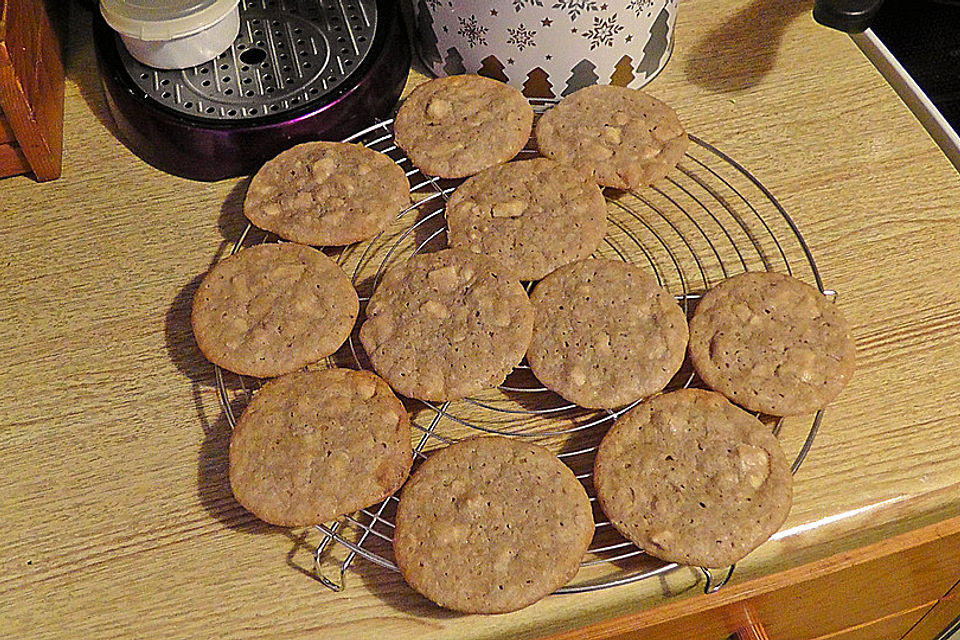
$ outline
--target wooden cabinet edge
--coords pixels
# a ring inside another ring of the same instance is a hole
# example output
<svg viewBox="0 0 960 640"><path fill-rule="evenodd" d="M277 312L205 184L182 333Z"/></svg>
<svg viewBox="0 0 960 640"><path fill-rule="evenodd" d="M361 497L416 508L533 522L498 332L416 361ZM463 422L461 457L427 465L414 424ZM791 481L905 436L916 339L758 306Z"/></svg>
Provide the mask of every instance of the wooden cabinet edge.
<svg viewBox="0 0 960 640"><path fill-rule="evenodd" d="M688 598L626 616L612 619L570 631L544 637L540 640L603 640L635 637L635 632L695 614L709 612L724 623L731 634L747 624L744 604L752 598L833 574L867 562L933 543L947 537L955 536L960 546L960 517L956 517L849 551L844 552L804 565L737 584L728 585L715 594ZM951 568L956 578L960 578L960 566Z"/></svg>

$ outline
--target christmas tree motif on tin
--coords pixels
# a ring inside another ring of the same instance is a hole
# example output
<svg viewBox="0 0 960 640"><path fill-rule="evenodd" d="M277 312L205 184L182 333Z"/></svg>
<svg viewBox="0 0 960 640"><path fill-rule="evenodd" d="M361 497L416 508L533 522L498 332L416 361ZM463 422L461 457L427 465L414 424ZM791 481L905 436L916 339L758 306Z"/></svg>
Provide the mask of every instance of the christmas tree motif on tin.
<svg viewBox="0 0 960 640"><path fill-rule="evenodd" d="M541 67L536 67L527 75L527 79L523 86L523 94L529 98L552 98L556 97L552 90L552 86L549 81L549 75Z"/></svg>
<svg viewBox="0 0 960 640"><path fill-rule="evenodd" d="M666 5L658 15L651 27L650 36L647 43L643 49L643 57L636 68L637 74L643 73L645 78L648 78L659 70L661 61L668 47L668 21L669 15Z"/></svg>
<svg viewBox="0 0 960 640"><path fill-rule="evenodd" d="M481 61L481 68L476 72L480 75L507 83L509 79L504 72L504 66L495 55L489 55Z"/></svg>
<svg viewBox="0 0 960 640"><path fill-rule="evenodd" d="M596 66L588 60L584 59L572 68L571 74L561 95L566 96L584 87L595 84L599 79L595 72Z"/></svg>
<svg viewBox="0 0 960 640"><path fill-rule="evenodd" d="M426 5L426 0L420 0L418 4L418 12L416 22L417 33L418 35L417 42L420 56L425 65L431 68L441 61L441 56L437 46L437 38L433 26L433 20L431 14Z"/></svg>
<svg viewBox="0 0 960 640"><path fill-rule="evenodd" d="M611 77L610 84L623 87L627 87L635 78L632 67L633 61L629 55L625 55L616 63L614 72Z"/></svg>
<svg viewBox="0 0 960 640"><path fill-rule="evenodd" d="M448 75L457 75L467 73L463 63L463 59L456 48L452 47L446 51L446 61L443 67L444 73Z"/></svg>

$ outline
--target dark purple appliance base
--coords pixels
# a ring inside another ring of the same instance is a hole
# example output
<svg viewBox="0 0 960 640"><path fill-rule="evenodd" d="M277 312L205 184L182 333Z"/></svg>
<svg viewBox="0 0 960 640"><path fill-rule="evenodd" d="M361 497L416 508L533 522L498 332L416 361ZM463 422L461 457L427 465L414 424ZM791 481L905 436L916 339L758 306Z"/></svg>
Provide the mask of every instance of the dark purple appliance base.
<svg viewBox="0 0 960 640"><path fill-rule="evenodd" d="M378 4L382 26L367 60L354 72L356 79L346 90L328 98L326 102L308 104L302 111L271 118L252 119L239 124L235 121L227 121L222 124L191 118L175 113L140 93L127 76L119 59L115 35L98 15L94 22L94 37L106 99L124 144L145 161L163 171L190 179L212 181L253 173L267 160L295 144L318 139L339 140L387 116L395 106L405 85L411 61L405 30L397 8L398 3L388 0Z"/></svg>

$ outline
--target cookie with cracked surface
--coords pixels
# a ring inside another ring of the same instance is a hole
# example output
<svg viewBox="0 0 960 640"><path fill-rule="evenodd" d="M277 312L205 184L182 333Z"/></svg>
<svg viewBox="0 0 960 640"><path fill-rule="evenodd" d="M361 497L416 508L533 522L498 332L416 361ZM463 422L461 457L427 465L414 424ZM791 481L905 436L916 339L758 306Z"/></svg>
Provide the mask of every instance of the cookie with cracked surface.
<svg viewBox="0 0 960 640"><path fill-rule="evenodd" d="M545 448L518 440L504 437L481 437L464 440L433 453L404 486L397 513L394 547L397 563L407 582L420 593L445 608L471 613L504 613L528 606L559 588L574 577L593 536L594 524L588 495L571 470Z"/></svg>
<svg viewBox="0 0 960 640"><path fill-rule="evenodd" d="M398 490L408 476L412 462L410 423L404 407L385 382L371 372L342 369L326 369L314 371L299 371L268 381L256 394L242 415L232 434L229 450L229 476L232 490L239 503L263 521L280 526L305 526L323 523L379 502Z"/></svg>
<svg viewBox="0 0 960 640"><path fill-rule="evenodd" d="M533 373L546 386L571 402L587 408L617 408L662 390L681 367L686 352L687 328L684 313L675 300L653 277L636 265L608 259L587 259L560 267L541 281L530 295L534 310L534 331L527 357Z"/></svg>
<svg viewBox="0 0 960 640"><path fill-rule="evenodd" d="M450 178L467 177L489 167L509 161L521 151L530 137L534 111L520 91L501 82L477 75L456 75L431 80L415 88L401 105L394 122L395 140L415 165L428 175Z"/></svg>
<svg viewBox="0 0 960 640"><path fill-rule="evenodd" d="M512 162L487 169L463 183L452 195L445 211L450 246L466 248L492 257L523 280L539 280L563 264L588 257L601 243L606 227L606 202L599 187L572 169L545 158Z"/></svg>
<svg viewBox="0 0 960 640"><path fill-rule="evenodd" d="M760 545L783 525L792 504L792 475L777 438L759 420L714 391L683 389L649 399L621 417L602 440L595 460L594 481L599 503L615 528L653 557L688 565L719 567L732 565Z"/></svg>
<svg viewBox="0 0 960 640"><path fill-rule="evenodd" d="M403 170L388 156L358 145L335 142L307 142L288 149L266 163L253 177L244 201L244 214L253 224L282 238L303 244L341 246L371 238L384 229L410 202L409 185Z"/></svg>
<svg viewBox="0 0 960 640"><path fill-rule="evenodd" d="M417 255L389 270L373 294L366 309L366 319L360 329L360 338L374 368L397 392L409 397L432 401L445 401L464 397L499 384L521 360L529 344L533 322L530 302L521 284L487 257L462 249L448 249L436 253Z"/></svg>
<svg viewBox="0 0 960 640"><path fill-rule="evenodd" d="M778 416L812 413L824 407L834 399L853 375L855 364L855 348L845 319L840 309L814 288L790 276L773 272L748 272L723 281L703 296L690 322L690 357L695 370L708 386L748 409Z"/></svg>
<svg viewBox="0 0 960 640"><path fill-rule="evenodd" d="M595 85L581 89L565 98L541 117L536 127L535 135L538 147L543 155L573 167L594 179L598 184L623 189L633 189L660 181L675 167L689 145L689 139L676 113L665 103L641 91L612 85Z"/></svg>
<svg viewBox="0 0 960 640"><path fill-rule="evenodd" d="M271 243L247 248L217 263L199 285L194 297L191 320L196 341L202 353L212 362L232 372L258 377L271 377L291 372L334 353L349 336L359 311L358 296L346 275L335 262L316 249L294 243Z"/></svg>

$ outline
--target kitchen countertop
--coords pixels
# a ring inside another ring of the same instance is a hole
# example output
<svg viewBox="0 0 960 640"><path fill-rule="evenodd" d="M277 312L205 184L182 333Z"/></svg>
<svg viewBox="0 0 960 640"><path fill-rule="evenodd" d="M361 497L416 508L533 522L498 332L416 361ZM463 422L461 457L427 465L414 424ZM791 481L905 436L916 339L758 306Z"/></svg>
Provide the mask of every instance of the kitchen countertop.
<svg viewBox="0 0 960 640"><path fill-rule="evenodd" d="M42 185L25 176L0 181L0 235L7 246L0 296L0 466L5 480L0 495L0 625L10 637L208 637L290 637L361 638L390 631L391 637L535 637L701 595L703 582L693 570L589 594L553 596L521 612L481 619L441 611L411 591L397 575L359 559L347 576L347 590L335 595L308 576L317 532L290 532L260 524L232 499L226 475L228 430L215 389L214 371L196 349L188 322L192 295L201 277L244 228L241 205L247 179L202 184L168 176L140 161L116 139L97 78L87 15L75 9L67 65L63 177ZM749 168L777 197L802 230L825 280L852 324L858 352L858 374L826 413L820 433L797 477L794 508L780 536L741 562L729 588L935 522L960 513L960 461L955 440L960 408L960 231L956 218L960 181L952 165L847 36L815 25L808 2L790 0L703 0L681 6L674 58L648 90L677 108L688 129Z"/></svg>

